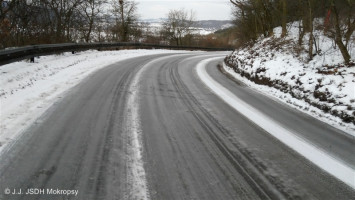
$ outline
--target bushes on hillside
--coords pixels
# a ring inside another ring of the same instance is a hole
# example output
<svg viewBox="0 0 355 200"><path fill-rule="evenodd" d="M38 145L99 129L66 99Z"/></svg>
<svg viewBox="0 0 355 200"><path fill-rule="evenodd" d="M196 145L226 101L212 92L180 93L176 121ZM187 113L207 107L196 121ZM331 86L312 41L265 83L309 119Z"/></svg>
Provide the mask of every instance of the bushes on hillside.
<svg viewBox="0 0 355 200"><path fill-rule="evenodd" d="M306 42L308 46L308 57L310 61L317 52L317 46L313 33L316 28L321 28L328 37L332 38L340 51L346 64L350 64L349 43L354 41L353 34L355 30L355 0L277 0L273 1L269 0L230 0L235 7L234 15L236 24L238 28L237 30L238 46L243 46L247 44L254 43L261 35L265 37L272 37L274 34L273 29L278 26L282 26L282 38L288 34L287 22L299 21L299 33L298 40L296 44L300 46ZM324 22L322 27L315 27L314 22L315 18ZM304 41L304 37L306 33L310 34L308 41Z"/></svg>

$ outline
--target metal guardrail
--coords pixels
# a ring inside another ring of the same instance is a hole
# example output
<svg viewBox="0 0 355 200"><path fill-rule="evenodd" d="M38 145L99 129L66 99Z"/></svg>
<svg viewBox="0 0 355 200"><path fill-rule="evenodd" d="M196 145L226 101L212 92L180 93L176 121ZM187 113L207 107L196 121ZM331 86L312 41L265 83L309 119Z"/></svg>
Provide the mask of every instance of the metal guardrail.
<svg viewBox="0 0 355 200"><path fill-rule="evenodd" d="M179 46L160 45L154 44L136 43L121 42L117 43L71 43L53 44L35 45L6 50L0 50L0 65L8 64L9 63L19 61L24 59L28 59L33 58L37 56L49 55L57 53L68 52L80 51L92 49L97 49L99 50L104 49L119 48L123 47L146 48L168 49L183 50L192 50L215 51L231 51L234 49L226 48L217 48L201 47Z"/></svg>

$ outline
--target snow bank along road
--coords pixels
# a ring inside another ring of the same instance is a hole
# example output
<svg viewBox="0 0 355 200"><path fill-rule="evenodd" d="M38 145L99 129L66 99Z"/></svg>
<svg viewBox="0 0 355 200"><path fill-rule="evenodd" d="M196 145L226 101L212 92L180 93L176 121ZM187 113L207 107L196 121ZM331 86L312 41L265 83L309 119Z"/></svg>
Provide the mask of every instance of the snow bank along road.
<svg viewBox="0 0 355 200"><path fill-rule="evenodd" d="M224 88L261 114L260 116L244 116L242 111L233 108L206 85L196 71L196 67L203 60L224 54L223 53L192 53L181 55L153 55L124 60L101 69L72 89L33 124L0 159L0 199L180 199L338 199L353 199L355 195L354 188L324 171L265 131L255 119L266 116L284 130L294 133L300 138L354 171L355 164L354 151L355 142L352 137L317 120L292 109L250 89L222 74L216 66L223 58L206 62L206 74ZM30 193L39 189L40 194L26 194L28 188ZM19 194L4 194L14 191ZM47 189L58 193L47 193Z"/></svg>

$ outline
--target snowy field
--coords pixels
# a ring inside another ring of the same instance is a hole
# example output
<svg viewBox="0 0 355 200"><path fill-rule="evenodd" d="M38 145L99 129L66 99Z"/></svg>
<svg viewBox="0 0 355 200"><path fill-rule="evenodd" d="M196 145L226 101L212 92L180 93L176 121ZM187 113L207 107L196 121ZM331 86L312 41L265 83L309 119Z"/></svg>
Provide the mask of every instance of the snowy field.
<svg viewBox="0 0 355 200"><path fill-rule="evenodd" d="M225 70L241 81L265 94L270 95L298 109L332 125L343 130L355 137L355 66L348 67L343 65L343 59L339 50L334 48L334 42L329 38L323 35L323 31L315 31L315 35L318 46L320 50L311 61L307 62L308 56L306 51L307 45L305 44L303 51L301 48L299 55L295 57L294 41L298 41L298 23L289 24L289 35L284 39L280 38L281 32L281 28L276 28L274 38L260 38L254 46L241 49L236 51L226 58ZM355 59L355 42L349 44L350 54ZM304 43L308 42L308 34L304 39Z"/></svg>
<svg viewBox="0 0 355 200"><path fill-rule="evenodd" d="M192 34L204 35L208 35L213 33L219 29L211 28L206 28L192 27L193 31L192 30ZM150 30L155 33L159 33L161 31L163 24L162 26L162 22L158 23L150 23L149 26ZM230 27L229 24L224 26L223 25L223 29L225 27L226 28Z"/></svg>
<svg viewBox="0 0 355 200"><path fill-rule="evenodd" d="M119 61L130 58L147 55L175 53L186 53L186 51L154 50L131 50L109 51L95 51L91 51L79 52L75 54L65 53L58 55L43 56L35 59L35 63L30 63L27 61L22 61L0 66L0 154L4 153L5 147L20 136L23 131L33 123L52 105L63 97L68 90L78 84L82 80L97 70Z"/></svg>

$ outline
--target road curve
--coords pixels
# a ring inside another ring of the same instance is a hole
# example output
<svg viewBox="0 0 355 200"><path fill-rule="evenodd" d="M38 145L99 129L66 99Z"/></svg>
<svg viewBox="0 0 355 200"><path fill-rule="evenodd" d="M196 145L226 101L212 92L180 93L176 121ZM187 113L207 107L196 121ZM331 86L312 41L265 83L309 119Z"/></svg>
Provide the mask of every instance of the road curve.
<svg viewBox="0 0 355 200"><path fill-rule="evenodd" d="M86 79L78 86L70 90L60 102L54 105L32 126L23 135L0 159L0 199L175 199L354 199L355 191L342 182L323 171L276 139L228 105L202 82L196 74L196 65L203 59L224 55L222 53L195 53L147 56L125 60L104 68ZM354 152L355 140L342 132L254 91L226 77L216 66L222 59L208 63L207 73L234 94L274 120L299 133L301 137L351 166L355 166ZM78 190L78 195L48 194L25 194L29 188L72 190ZM3 194L8 187L11 191L22 189L22 194Z"/></svg>

